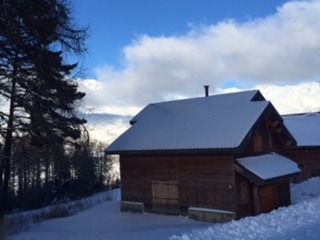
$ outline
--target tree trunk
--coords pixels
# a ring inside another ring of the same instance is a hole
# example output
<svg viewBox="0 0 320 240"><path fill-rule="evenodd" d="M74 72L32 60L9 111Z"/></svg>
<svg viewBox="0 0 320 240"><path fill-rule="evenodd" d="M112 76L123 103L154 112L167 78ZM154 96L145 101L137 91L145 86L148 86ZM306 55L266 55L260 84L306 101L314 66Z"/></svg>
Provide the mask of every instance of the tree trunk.
<svg viewBox="0 0 320 240"><path fill-rule="evenodd" d="M0 218L0 239L5 239L5 233L4 228L5 230L3 218Z"/></svg>
<svg viewBox="0 0 320 240"><path fill-rule="evenodd" d="M11 158L12 140L13 134L14 106L15 99L16 83L16 79L15 75L16 71L16 67L15 65L14 69L12 81L11 92L9 115L7 126L7 130L5 140L4 148L3 152L2 167L1 177L0 188L0 219L2 219L6 210L9 190L10 168L11 170Z"/></svg>

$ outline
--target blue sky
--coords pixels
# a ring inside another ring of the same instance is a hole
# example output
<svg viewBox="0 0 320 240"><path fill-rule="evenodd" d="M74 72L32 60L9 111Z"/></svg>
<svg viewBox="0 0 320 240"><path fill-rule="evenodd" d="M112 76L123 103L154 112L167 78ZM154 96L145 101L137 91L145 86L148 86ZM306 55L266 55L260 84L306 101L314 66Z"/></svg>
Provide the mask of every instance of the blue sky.
<svg viewBox="0 0 320 240"><path fill-rule="evenodd" d="M86 92L85 107L92 112L114 114L123 116L134 115L149 103L192 97L200 97L204 95L203 85L210 85L210 94L217 94L226 92L259 89L266 98L272 102L281 114L320 111L320 0L283 1L269 0L219 0L213 1L197 0L149 0L78 0L73 2L75 17L81 25L90 27L90 34L87 42L88 52L83 64L86 71L80 85L80 90Z"/></svg>
<svg viewBox="0 0 320 240"><path fill-rule="evenodd" d="M94 68L106 65L110 65L116 68L122 68L122 49L127 45L131 43L142 34L146 34L150 36L175 36L183 35L189 31L192 26L203 25L209 25L230 19L240 22L245 22L251 19L256 19L265 17L275 12L277 7L288 1L278 0L182 0L89 0L78 0L73 3L74 7L75 17L82 26L89 26L90 30L90 34L87 41L88 53L84 61L84 65L87 77L94 77Z"/></svg>

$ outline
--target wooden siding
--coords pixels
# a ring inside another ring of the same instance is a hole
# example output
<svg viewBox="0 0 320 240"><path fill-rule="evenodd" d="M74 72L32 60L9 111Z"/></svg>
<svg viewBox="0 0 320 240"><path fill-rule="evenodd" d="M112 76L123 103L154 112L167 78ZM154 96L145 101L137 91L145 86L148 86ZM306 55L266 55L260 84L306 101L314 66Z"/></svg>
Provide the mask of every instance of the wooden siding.
<svg viewBox="0 0 320 240"><path fill-rule="evenodd" d="M278 199L278 207L282 207L287 206L291 204L291 198L290 187L290 183L289 179L288 179L277 183L278 187L277 186L278 193L277 191Z"/></svg>
<svg viewBox="0 0 320 240"><path fill-rule="evenodd" d="M267 213L273 210L283 206L287 206L291 203L290 194L290 188L288 179L280 182L264 186L259 188L259 193L260 209L259 213Z"/></svg>
<svg viewBox="0 0 320 240"><path fill-rule="evenodd" d="M237 203L237 209L236 213L238 219L239 218L247 216L254 215L254 211L253 192L253 187L251 183L245 178L238 173L235 174L235 175Z"/></svg>
<svg viewBox="0 0 320 240"><path fill-rule="evenodd" d="M318 147L302 147L290 148L284 149L282 154L287 157L293 160L298 164L301 169L301 174L298 178L294 179L298 182L309 179L309 178L317 176L320 176L320 146Z"/></svg>
<svg viewBox="0 0 320 240"><path fill-rule="evenodd" d="M289 141L288 137L284 133L282 124L276 116L273 115L271 111L268 116L262 121L260 123L256 128L257 129L252 129L251 136L246 147L241 155L245 156L275 152L281 152L282 149L289 144L292 145L293 143Z"/></svg>
<svg viewBox="0 0 320 240"><path fill-rule="evenodd" d="M278 193L277 184L271 184L259 188L258 194L259 194L260 209L260 213L267 213L273 210L274 209L278 208L278 198L277 191Z"/></svg>
<svg viewBox="0 0 320 240"><path fill-rule="evenodd" d="M132 156L124 155L120 157L121 184L122 190L122 201L138 201L144 203L146 211L152 211L159 212L160 207L154 207L155 201L155 183L166 182L177 183L180 214L187 214L188 207L212 208L233 211L235 211L236 205L235 198L234 181L233 156L191 156L193 155L185 156ZM166 211L165 208L160 211L166 213L172 213L172 210ZM158 199L157 205L159 205L159 201L163 201L163 199ZM162 191L166 191L163 187ZM165 193L166 197L169 194Z"/></svg>
<svg viewBox="0 0 320 240"><path fill-rule="evenodd" d="M283 206L288 206L291 202L290 195L290 191L289 180L283 180L279 182L274 183L263 186L258 186L251 183L242 176L236 172L236 176L237 208L237 218L239 218L252 215L256 215L262 213L266 213Z"/></svg>

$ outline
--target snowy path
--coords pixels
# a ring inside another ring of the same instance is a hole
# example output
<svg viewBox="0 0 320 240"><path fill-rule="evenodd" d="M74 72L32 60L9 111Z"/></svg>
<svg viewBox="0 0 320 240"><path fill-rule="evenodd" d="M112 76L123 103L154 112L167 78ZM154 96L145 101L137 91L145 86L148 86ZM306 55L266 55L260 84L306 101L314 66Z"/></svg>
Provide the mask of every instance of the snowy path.
<svg viewBox="0 0 320 240"><path fill-rule="evenodd" d="M168 238L175 234L181 234L188 231L193 228L205 227L213 224L192 221L184 217L166 216L160 216L152 214L143 214L123 213L119 211L120 207L118 202L105 202L85 211L70 217L50 220L44 222L33 226L28 231L10 238L10 240L82 240L94 240L109 239L113 240L134 239L144 240Z"/></svg>

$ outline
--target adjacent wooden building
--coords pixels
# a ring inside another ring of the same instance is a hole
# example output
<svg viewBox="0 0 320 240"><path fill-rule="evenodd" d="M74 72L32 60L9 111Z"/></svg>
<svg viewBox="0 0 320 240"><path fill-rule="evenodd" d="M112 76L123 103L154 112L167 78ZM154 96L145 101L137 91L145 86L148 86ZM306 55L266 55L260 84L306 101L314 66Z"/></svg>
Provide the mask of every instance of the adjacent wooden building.
<svg viewBox="0 0 320 240"><path fill-rule="evenodd" d="M296 179L297 182L303 181L316 176L320 176L320 115L319 111L314 113L295 114L287 115L283 116L285 124L288 128L297 141L297 146L289 146L284 149L283 154L293 160L298 164L301 169L301 173Z"/></svg>
<svg viewBox="0 0 320 240"><path fill-rule="evenodd" d="M122 210L132 210L168 214L175 214L188 215L193 218L201 220L221 222L271 211L276 208L290 204L290 196L289 179L300 171L296 163L278 154L286 147L296 145L296 141L284 125L281 117L270 102L266 101L259 91L250 91L150 104L129 122L133 125L106 149L106 154L116 154L120 156L120 164L122 203Z"/></svg>

